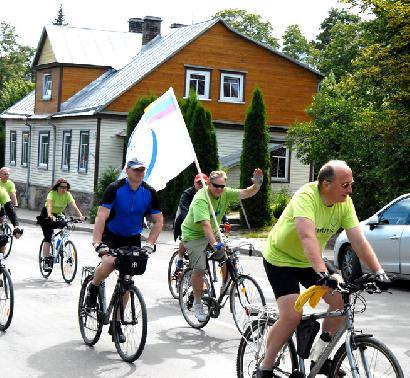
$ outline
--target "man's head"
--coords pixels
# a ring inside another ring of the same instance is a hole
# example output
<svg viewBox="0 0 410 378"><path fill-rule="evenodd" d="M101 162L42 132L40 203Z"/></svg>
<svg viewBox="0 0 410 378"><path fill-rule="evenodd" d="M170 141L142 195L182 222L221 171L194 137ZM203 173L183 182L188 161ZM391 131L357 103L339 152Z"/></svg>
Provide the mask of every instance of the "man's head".
<svg viewBox="0 0 410 378"><path fill-rule="evenodd" d="M322 166L319 171L317 179L320 193L324 199L326 205L332 205L336 203L344 202L352 192L352 186L353 182L352 171L345 161L337 160L332 160Z"/></svg>
<svg viewBox="0 0 410 378"><path fill-rule="evenodd" d="M6 182L8 180L10 173L10 169L7 167L2 167L0 170L0 179L4 182Z"/></svg>
<svg viewBox="0 0 410 378"><path fill-rule="evenodd" d="M210 172L208 189L212 196L216 198L220 197L224 190L226 185L226 180L227 176L225 172L221 170L217 171L213 171L211 173Z"/></svg>
<svg viewBox="0 0 410 378"><path fill-rule="evenodd" d="M208 176L202 173L199 174L197 174L194 179L194 184L195 188L197 191L203 187L201 179L202 178L206 185L208 181Z"/></svg>
<svg viewBox="0 0 410 378"><path fill-rule="evenodd" d="M126 166L126 173L128 178L131 183L141 183L144 177L146 168L146 164L136 158L132 158L127 161Z"/></svg>

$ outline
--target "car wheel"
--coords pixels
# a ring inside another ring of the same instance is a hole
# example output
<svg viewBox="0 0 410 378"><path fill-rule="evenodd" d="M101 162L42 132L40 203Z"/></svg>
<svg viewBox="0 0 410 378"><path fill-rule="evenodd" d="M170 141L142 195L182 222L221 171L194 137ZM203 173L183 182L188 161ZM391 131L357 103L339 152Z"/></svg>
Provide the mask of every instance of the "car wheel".
<svg viewBox="0 0 410 378"><path fill-rule="evenodd" d="M362 275L362 271L361 267L360 262L356 254L349 244L344 250L342 254L340 266L343 279L347 282L354 280Z"/></svg>

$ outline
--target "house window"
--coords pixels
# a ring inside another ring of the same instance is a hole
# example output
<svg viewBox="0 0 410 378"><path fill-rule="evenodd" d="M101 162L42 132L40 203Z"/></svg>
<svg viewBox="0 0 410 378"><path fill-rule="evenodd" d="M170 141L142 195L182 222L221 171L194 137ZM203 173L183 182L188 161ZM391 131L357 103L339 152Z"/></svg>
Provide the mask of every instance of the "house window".
<svg viewBox="0 0 410 378"><path fill-rule="evenodd" d="M188 97L190 90L194 90L197 95L198 99L210 99L210 71L200 70L194 70L188 69L186 72L186 91L185 96Z"/></svg>
<svg viewBox="0 0 410 378"><path fill-rule="evenodd" d="M62 170L69 171L70 167L70 163L71 147L72 136L71 131L64 131L63 133L62 148L62 161L61 166Z"/></svg>
<svg viewBox="0 0 410 378"><path fill-rule="evenodd" d="M89 148L89 131L81 131L80 134L79 156L78 167L78 171L81 172L86 173L88 168Z"/></svg>
<svg viewBox="0 0 410 378"><path fill-rule="evenodd" d="M289 171L290 157L288 148L282 144L277 147L270 152L271 166L271 171L270 173L272 182L289 182Z"/></svg>
<svg viewBox="0 0 410 378"><path fill-rule="evenodd" d="M221 73L221 78L220 99L221 101L234 102L243 102L244 75L240 74L226 73Z"/></svg>
<svg viewBox="0 0 410 378"><path fill-rule="evenodd" d="M51 99L52 83L52 75L50 74L44 74L43 77L42 97L43 100L49 100Z"/></svg>
<svg viewBox="0 0 410 378"><path fill-rule="evenodd" d="M22 132L22 141L21 160L21 164L23 167L27 167L28 166L28 162L29 144L29 133L27 132Z"/></svg>
<svg viewBox="0 0 410 378"><path fill-rule="evenodd" d="M17 132L15 131L10 131L10 165L16 165L16 152L17 136Z"/></svg>
<svg viewBox="0 0 410 378"><path fill-rule="evenodd" d="M49 132L41 132L39 133L38 154L38 167L41 168L48 169L49 148L50 136Z"/></svg>

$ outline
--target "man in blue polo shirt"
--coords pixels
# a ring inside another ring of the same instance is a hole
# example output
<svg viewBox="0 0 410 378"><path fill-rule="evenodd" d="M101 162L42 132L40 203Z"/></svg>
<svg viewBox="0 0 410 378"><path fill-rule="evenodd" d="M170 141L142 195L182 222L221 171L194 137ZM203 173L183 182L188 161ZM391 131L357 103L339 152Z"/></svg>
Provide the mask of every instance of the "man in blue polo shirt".
<svg viewBox="0 0 410 378"><path fill-rule="evenodd" d="M85 302L88 307L95 307L100 283L108 277L114 269L115 263L115 257L106 254L109 248L118 248L124 246L141 246L142 221L145 214L150 214L153 224L148 237L143 247L148 250L153 251L155 243L163 227L163 218L160 208L157 192L143 180L146 168L144 163L134 158L129 160L126 165L126 173L127 177L116 181L109 185L105 193L98 209L93 232L93 246L102 258L101 264L96 269L92 283L89 287L89 292Z"/></svg>

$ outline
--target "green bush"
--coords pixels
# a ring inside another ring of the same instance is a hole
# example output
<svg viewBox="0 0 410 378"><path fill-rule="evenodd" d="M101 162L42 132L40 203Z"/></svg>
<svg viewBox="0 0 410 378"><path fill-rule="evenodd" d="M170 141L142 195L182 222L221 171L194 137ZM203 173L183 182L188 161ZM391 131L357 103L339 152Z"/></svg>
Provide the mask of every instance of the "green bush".
<svg viewBox="0 0 410 378"><path fill-rule="evenodd" d="M277 192L272 192L271 199L271 205L272 215L277 219L279 218L290 200L290 197L288 193L287 189L283 188Z"/></svg>

